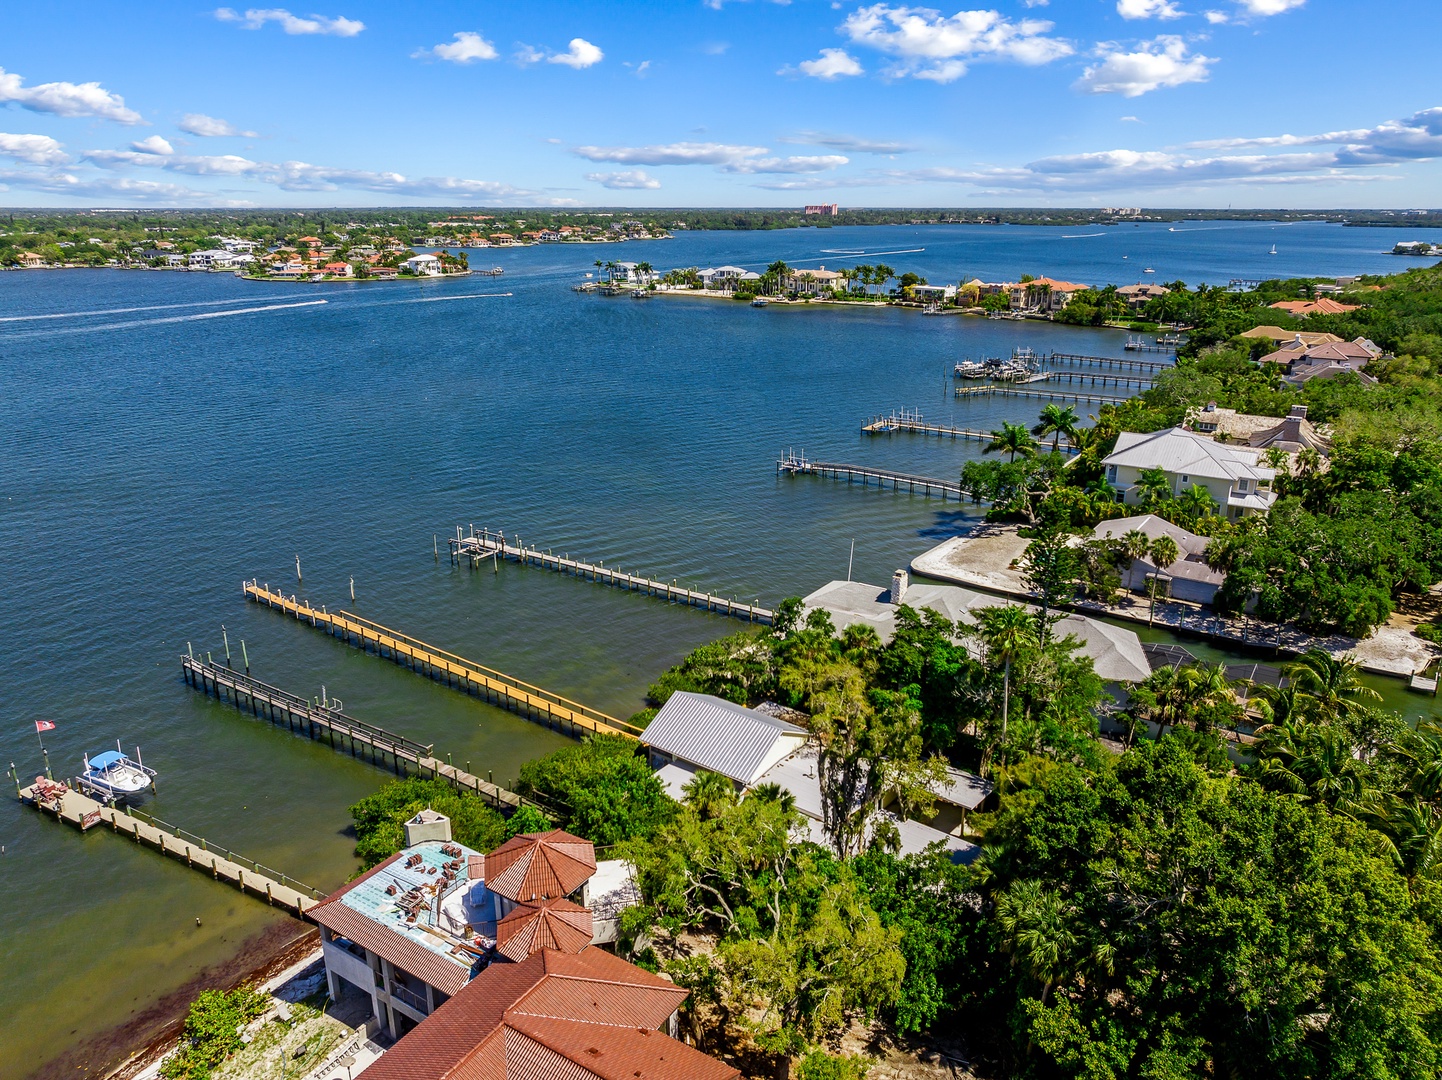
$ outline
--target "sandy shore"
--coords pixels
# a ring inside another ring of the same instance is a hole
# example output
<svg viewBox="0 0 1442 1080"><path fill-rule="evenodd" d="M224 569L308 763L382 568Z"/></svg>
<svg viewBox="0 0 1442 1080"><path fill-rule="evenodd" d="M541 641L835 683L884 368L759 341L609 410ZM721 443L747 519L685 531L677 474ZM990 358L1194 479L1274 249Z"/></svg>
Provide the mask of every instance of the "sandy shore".
<svg viewBox="0 0 1442 1080"><path fill-rule="evenodd" d="M1246 647L1272 648L1294 655L1315 647L1337 657L1355 660L1365 671L1406 678L1424 669L1442 650L1411 633L1412 621L1395 617L1363 640L1341 634L1317 638L1295 629L1257 620L1219 616L1207 608L1174 601L1157 602L1154 625ZM1018 526L985 523L958 537L951 538L913 559L912 572L940 580L1033 600L1015 566L1029 542L1018 535ZM1066 605L1077 611L1145 623L1152 619L1146 599L1129 596L1113 606L1087 601Z"/></svg>

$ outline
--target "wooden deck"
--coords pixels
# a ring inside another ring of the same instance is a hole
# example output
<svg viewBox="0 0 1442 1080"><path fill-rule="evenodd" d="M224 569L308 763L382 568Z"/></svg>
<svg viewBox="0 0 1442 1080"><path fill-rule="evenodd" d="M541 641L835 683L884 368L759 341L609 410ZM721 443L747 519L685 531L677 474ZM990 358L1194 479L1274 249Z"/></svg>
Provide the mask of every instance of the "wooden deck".
<svg viewBox="0 0 1442 1080"><path fill-rule="evenodd" d="M919 413L904 412L875 417L861 425L861 433L871 435L890 435L896 433L910 433L945 438L989 442L995 437L992 432L925 422ZM1061 447L1062 452L1071 453L1076 452L1074 447Z"/></svg>
<svg viewBox="0 0 1442 1080"><path fill-rule="evenodd" d="M127 812L92 799L66 786L39 782L19 791L23 802L83 831L99 826L109 826L110 830L179 860L213 877L300 917L323 896L319 891L224 849L217 849L201 837L188 838L184 831L136 812Z"/></svg>
<svg viewBox="0 0 1442 1080"><path fill-rule="evenodd" d="M816 461L789 453L776 462L778 475L813 475L869 484L874 481L878 487L890 486L893 491L906 491L913 494L920 493L928 497L935 491L945 500L949 496L959 500L971 497L956 483L950 483L939 479L850 464Z"/></svg>
<svg viewBox="0 0 1442 1080"><path fill-rule="evenodd" d="M356 757L369 757L373 764L398 773L443 779L458 789L474 792L500 809L514 809L529 803L553 815L555 810L526 799L496 784L435 758L432 744L422 744L345 715L340 702L332 699L323 703L311 702L228 667L182 655L182 673L189 686L233 704L239 710L280 725Z"/></svg>
<svg viewBox="0 0 1442 1080"><path fill-rule="evenodd" d="M648 595L668 602L703 608L708 612L739 618L751 623L772 624L773 612L756 602L746 602L661 581L586 562L521 544L518 537L514 544L507 541L503 532L476 531L473 525L467 535L457 526L457 536L448 540L452 559L457 562L467 560L473 568L485 559L505 559Z"/></svg>
<svg viewBox="0 0 1442 1080"><path fill-rule="evenodd" d="M242 583L246 598L280 611L348 642L423 674L478 695L496 704L574 737L589 733L639 736L640 729L631 724L416 639L349 612L330 613L325 607L316 608L295 596L289 597L253 580Z"/></svg>
<svg viewBox="0 0 1442 1080"><path fill-rule="evenodd" d="M1154 372L1175 366L1173 362L1123 358L1105 357L1092 355L1052 352L1041 358L1049 362L1062 362L1082 366L1113 367L1125 370Z"/></svg>
<svg viewBox="0 0 1442 1080"><path fill-rule="evenodd" d="M1037 399L1058 399L1116 404L1130 400L1127 396L1103 395L1083 391L1022 389L1003 386L985 386L983 387L959 387L954 392L956 397L998 396Z"/></svg>

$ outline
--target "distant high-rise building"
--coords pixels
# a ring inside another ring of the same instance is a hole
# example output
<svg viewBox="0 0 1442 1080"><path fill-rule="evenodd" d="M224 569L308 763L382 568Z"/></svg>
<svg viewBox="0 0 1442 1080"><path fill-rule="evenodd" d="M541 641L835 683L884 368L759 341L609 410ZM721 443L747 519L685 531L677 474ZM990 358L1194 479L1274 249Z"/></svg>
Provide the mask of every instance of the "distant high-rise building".
<svg viewBox="0 0 1442 1080"><path fill-rule="evenodd" d="M809 216L814 215L836 217L839 213L839 207L837 203L827 204L809 205L804 208L804 215Z"/></svg>

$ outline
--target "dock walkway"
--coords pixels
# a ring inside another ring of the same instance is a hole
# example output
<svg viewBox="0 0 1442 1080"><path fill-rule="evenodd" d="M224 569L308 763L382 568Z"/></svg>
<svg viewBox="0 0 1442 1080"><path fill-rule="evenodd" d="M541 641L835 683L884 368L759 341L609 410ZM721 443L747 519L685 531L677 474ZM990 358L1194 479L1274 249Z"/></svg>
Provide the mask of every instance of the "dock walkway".
<svg viewBox="0 0 1442 1080"><path fill-rule="evenodd" d="M920 412L905 411L876 417L862 424L861 433L871 435L888 435L896 433L911 433L944 438L989 442L995 437L992 432L924 422ZM1069 446L1060 448L1067 453L1076 453L1075 448Z"/></svg>
<svg viewBox="0 0 1442 1080"><path fill-rule="evenodd" d="M1081 366L1113 367L1125 370L1154 372L1175 366L1173 362L1096 356L1092 355L1052 352L1042 359L1052 362L1063 362Z"/></svg>
<svg viewBox="0 0 1442 1080"><path fill-rule="evenodd" d="M1131 399L1127 397L1097 394L1085 391L1020 389L1002 386L986 386L982 387L958 387L954 392L956 397L960 398L995 395L999 396L1038 399L1058 399L1117 404Z"/></svg>
<svg viewBox="0 0 1442 1080"><path fill-rule="evenodd" d="M131 837L139 844L147 845L196 869L210 872L213 878L232 884L245 893L264 898L268 904L283 908L301 918L323 895L318 890L225 849L214 847L206 840L136 811L127 812L104 804L62 784L53 784L38 778L35 784L20 790L19 796L25 803L83 831L107 823L113 832Z"/></svg>
<svg viewBox="0 0 1442 1080"><path fill-rule="evenodd" d="M933 478L850 464L816 461L789 452L785 457L777 460L776 466L778 475L814 475L870 484L874 480L880 488L890 484L893 491L905 490L913 494L920 492L929 498L934 489L944 500L949 496L959 500L970 497L958 484Z"/></svg>
<svg viewBox="0 0 1442 1080"><path fill-rule="evenodd" d="M181 657L183 678L194 688L233 704L236 708L319 741L328 741L331 748L363 758L369 754L372 763L400 774L411 773L445 780L458 789L474 792L500 809L515 809L530 802L511 791L435 758L432 744L422 744L343 714L340 701L312 702L222 665L186 655ZM550 813L550 808L531 803Z"/></svg>
<svg viewBox="0 0 1442 1080"><path fill-rule="evenodd" d="M759 605L759 601L743 603L733 597L729 598L629 573L523 545L518 538L514 544L507 541L503 533L483 529L477 532L472 525L468 534L463 534L458 525L456 536L448 541L453 561L468 560L473 567L485 559L504 559L637 592L670 602L703 608L708 612L739 618L751 623L771 624L774 612Z"/></svg>
<svg viewBox="0 0 1442 1080"><path fill-rule="evenodd" d="M588 733L639 736L640 728L553 693L348 612L331 613L293 595L289 597L253 580L242 582L245 597L294 617L360 648L370 650L416 672L476 694L500 706L575 737Z"/></svg>

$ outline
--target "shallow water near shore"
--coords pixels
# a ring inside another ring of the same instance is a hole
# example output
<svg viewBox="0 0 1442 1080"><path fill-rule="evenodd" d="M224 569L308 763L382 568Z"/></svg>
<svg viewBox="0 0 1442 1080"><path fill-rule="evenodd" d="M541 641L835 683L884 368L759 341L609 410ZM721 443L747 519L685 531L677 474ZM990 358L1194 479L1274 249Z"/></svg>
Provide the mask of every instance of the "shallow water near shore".
<svg viewBox="0 0 1442 1080"><path fill-rule="evenodd" d="M979 446L913 436L863 437L860 422L890 408L920 408L928 419L983 429L1033 417L1041 402L952 399L945 373L961 357L1006 354L1015 346L1120 356L1126 333L880 310L750 307L723 301L587 297L568 291L597 257L677 265L851 264L835 250L900 251L883 260L936 281L1035 273L1091 282L1136 280L1131 264L1154 265L1159 280L1398 271L1412 264L1380 253L1411 234L1401 230L1197 223L1195 233L1125 227L1078 240L1044 228L894 228L691 234L660 242L471 252L474 266L504 265L503 278L322 286L252 283L224 275L105 271L0 273L0 317L61 316L0 323L0 757L27 781L42 769L33 720L55 720L46 742L58 776L119 738L161 774L145 810L324 890L355 872L346 807L384 782L384 771L200 696L180 681L178 657L188 646L221 657L223 624L237 665L243 638L254 676L307 696L341 697L347 713L427 743L473 771L509 783L522 762L566 743L562 737L243 601L240 581L253 576L333 607L341 606L620 717L641 707L645 685L692 647L744 624L532 569L469 570L449 565L444 540L458 524L502 528L526 542L767 604L843 576L855 541L854 578L876 582L975 518L975 508L808 478L777 478L773 462L786 449L950 479ZM209 969L235 968L239 950L301 928L262 903L99 829L82 836L6 799L0 807L1 1076L93 1076L155 1019L115 1032ZM1389 706L1415 713L1433 703L1379 678ZM1235 655L1189 641L1206 658Z"/></svg>

